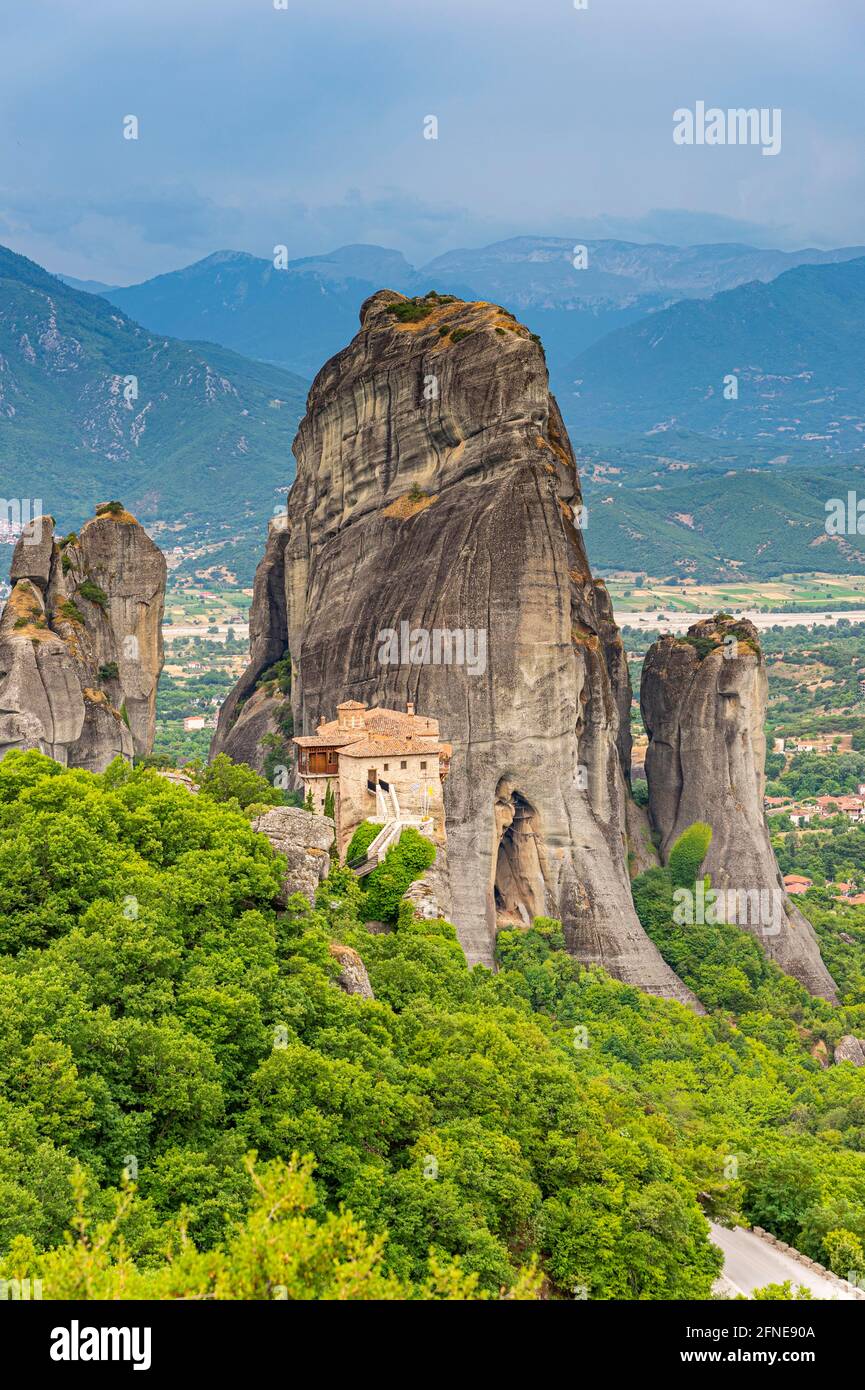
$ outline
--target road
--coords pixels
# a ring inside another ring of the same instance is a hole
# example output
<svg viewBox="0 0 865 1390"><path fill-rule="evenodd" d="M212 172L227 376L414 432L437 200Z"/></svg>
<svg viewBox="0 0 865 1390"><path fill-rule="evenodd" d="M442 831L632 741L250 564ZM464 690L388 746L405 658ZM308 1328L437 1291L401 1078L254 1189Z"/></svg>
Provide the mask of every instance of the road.
<svg viewBox="0 0 865 1390"><path fill-rule="evenodd" d="M729 1229L710 1222L712 1240L724 1253L724 1277L733 1286L734 1291L750 1295L754 1289L770 1283L783 1283L789 1280L794 1286L801 1285L808 1287L816 1298L844 1301L854 1301L854 1293L812 1271L752 1232L741 1228Z"/></svg>
<svg viewBox="0 0 865 1390"><path fill-rule="evenodd" d="M786 628L802 624L808 627L834 627L841 618L853 623L865 622L865 610L842 612L825 611L804 613L772 612L744 609L735 613L736 617L749 619L758 630L765 630L777 625ZM693 624L714 616L709 614L673 612L661 609L650 612L634 612L616 608L615 617L618 625L639 629L659 628L665 632L685 632Z"/></svg>
<svg viewBox="0 0 865 1390"><path fill-rule="evenodd" d="M229 629L236 638L248 638L249 626L247 622L235 622L228 624L217 624L199 625L183 624L177 625L167 624L163 625L163 636L166 641L180 637L199 636L213 641L218 640L224 640ZM217 626L217 633L208 631L211 626Z"/></svg>

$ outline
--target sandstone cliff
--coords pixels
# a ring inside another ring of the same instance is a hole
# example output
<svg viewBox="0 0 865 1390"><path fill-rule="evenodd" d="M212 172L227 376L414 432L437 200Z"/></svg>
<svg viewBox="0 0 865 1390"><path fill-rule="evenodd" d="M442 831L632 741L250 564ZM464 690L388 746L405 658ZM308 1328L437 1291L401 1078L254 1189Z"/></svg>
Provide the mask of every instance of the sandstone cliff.
<svg viewBox="0 0 865 1390"><path fill-rule="evenodd" d="M285 615L285 546L288 541L288 516L273 517L267 532L267 544L257 570L249 616L249 664L221 709L210 750L211 759L224 752L236 763L247 763L259 772L265 770L268 752L274 752L274 762L289 767L292 759L291 720L286 720L286 696L260 685L260 677L288 652L288 626Z"/></svg>
<svg viewBox="0 0 865 1390"><path fill-rule="evenodd" d="M98 508L96 517L58 544L52 517L37 518L26 527L15 548L11 569L12 591L0 618L0 758L11 748L36 748L66 765L100 772L118 754L128 759L151 750L155 726L156 688L163 661L162 621L166 571L165 559L137 521L116 502Z"/></svg>
<svg viewBox="0 0 865 1390"><path fill-rule="evenodd" d="M758 916L756 895L742 903L736 915L726 917L751 930L768 955L815 994L835 999L836 987L823 962L814 930L783 890L783 881L773 854L763 808L767 680L758 635L752 623L720 617L693 625L684 639L665 635L650 648L644 664L641 691L642 715L650 740L646 758L650 820L659 838L663 861L678 836L697 820L712 826L712 842L702 869L710 874L713 888L764 896Z"/></svg>
<svg viewBox="0 0 865 1390"><path fill-rule="evenodd" d="M548 383L542 347L512 316L490 304L432 296L416 302L383 290L363 304L360 334L317 375L294 447L298 465L284 526L273 527L254 591L251 662L221 719L214 749L229 748L236 705L253 690L264 665L289 648L293 671L292 702L296 732L309 733L346 698L394 707L408 700L437 718L454 749L445 789L452 917L469 961L492 964L496 928L546 914L562 918L569 948L582 962L602 962L615 976L653 992L694 1002L642 931L631 901L625 854L625 807L630 685L606 591L592 580L581 535L582 504L575 460ZM484 646L484 660L440 665L422 658L382 665L382 634L407 623L413 633L457 632Z"/></svg>

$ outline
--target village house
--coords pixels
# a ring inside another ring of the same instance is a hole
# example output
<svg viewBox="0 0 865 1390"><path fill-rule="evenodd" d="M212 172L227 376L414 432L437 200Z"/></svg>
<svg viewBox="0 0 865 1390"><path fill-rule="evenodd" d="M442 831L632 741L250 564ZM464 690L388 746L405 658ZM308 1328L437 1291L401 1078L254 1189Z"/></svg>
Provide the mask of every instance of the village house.
<svg viewBox="0 0 865 1390"><path fill-rule="evenodd" d="M861 796L849 795L824 795L816 798L816 802L822 816L830 816L836 814L844 814L850 821L857 822L865 820L865 801Z"/></svg>
<svg viewBox="0 0 865 1390"><path fill-rule="evenodd" d="M785 740L785 748L779 751L806 753L814 753L820 756L825 756L837 752L852 752L852 733L829 733L811 737L792 738Z"/></svg>
<svg viewBox="0 0 865 1390"><path fill-rule="evenodd" d="M795 874L789 874L784 876L783 880L784 888L788 895L792 896L801 895L807 892L812 886L812 880L804 876Z"/></svg>
<svg viewBox="0 0 865 1390"><path fill-rule="evenodd" d="M356 828L364 820L380 824L413 825L440 844L445 840L443 788L452 746L440 741L438 720L415 712L413 702L408 702L404 711L385 708L371 708L357 701L346 701L337 706L337 719L320 723L314 735L295 737L298 773L317 813L323 813L328 790L333 796L337 846L341 860Z"/></svg>

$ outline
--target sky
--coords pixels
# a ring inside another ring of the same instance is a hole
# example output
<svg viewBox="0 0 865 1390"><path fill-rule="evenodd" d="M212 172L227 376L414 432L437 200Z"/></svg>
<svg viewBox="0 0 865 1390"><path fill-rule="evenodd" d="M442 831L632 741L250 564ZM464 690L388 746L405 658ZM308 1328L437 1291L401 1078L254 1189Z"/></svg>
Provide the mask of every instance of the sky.
<svg viewBox="0 0 865 1390"><path fill-rule="evenodd" d="M569 0L82 0L7 0L0 13L0 242L56 272L125 285L190 263L222 248L268 257L282 244L293 259L361 241L396 248L418 265L451 248L476 247L513 235L603 236L681 243L734 240L785 247L865 245L865 5L862 0L588 0L584 10ZM753 145L675 145L673 112L700 102L722 108L780 108L782 149L772 158ZM124 117L138 117L138 140L123 139ZM438 121L438 139L423 138L428 116Z"/></svg>

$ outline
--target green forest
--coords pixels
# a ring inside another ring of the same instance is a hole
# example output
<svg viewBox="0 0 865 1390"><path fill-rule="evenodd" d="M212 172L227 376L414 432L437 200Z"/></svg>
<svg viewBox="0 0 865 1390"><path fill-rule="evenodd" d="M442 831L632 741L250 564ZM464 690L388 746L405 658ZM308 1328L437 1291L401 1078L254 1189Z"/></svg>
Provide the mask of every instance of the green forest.
<svg viewBox="0 0 865 1390"><path fill-rule="evenodd" d="M248 819L274 789L247 770L219 767L193 794L150 769L114 762L103 775L67 770L39 754L10 752L0 765L0 1278L41 1279L45 1298L398 1299L706 1299L722 1261L710 1240L707 1218L758 1223L844 1275L861 1264L865 1234L865 1073L846 1063L824 1069L819 1056L843 1033L865 1029L864 942L837 930L831 911L817 930L845 1000L838 1009L813 998L766 960L752 938L734 928L676 929L669 916L677 858L634 882L637 911L666 957L702 999L705 1016L616 982L599 967L584 969L567 953L557 921L499 935L499 970L468 969L450 923L418 920L394 895L394 878L424 867L407 849L373 888L395 929L375 935L363 929L367 904L351 871L334 867L312 906L300 895L279 906L283 863ZM334 941L358 951L368 971L374 1000L338 988Z"/></svg>

